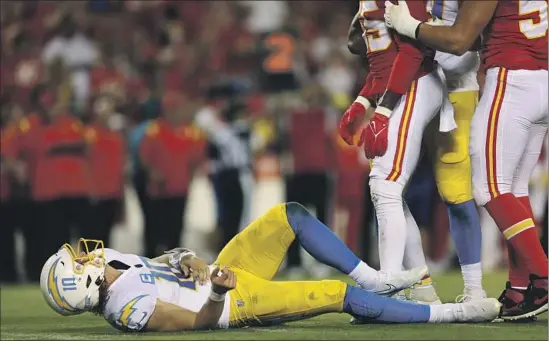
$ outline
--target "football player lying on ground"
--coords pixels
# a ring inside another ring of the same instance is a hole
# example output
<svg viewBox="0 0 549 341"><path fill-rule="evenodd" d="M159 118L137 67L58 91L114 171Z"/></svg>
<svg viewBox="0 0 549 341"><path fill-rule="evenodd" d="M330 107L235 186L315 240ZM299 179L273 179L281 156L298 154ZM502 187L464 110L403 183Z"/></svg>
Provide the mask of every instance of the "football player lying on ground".
<svg viewBox="0 0 549 341"><path fill-rule="evenodd" d="M347 313L355 317L368 318L376 321L398 323L481 322L490 321L497 317L501 306L497 300L490 298L460 304L422 305L382 296L392 294L417 282L425 275L426 269L419 268L391 273L376 271L360 260L324 225L297 202L276 205L231 240L220 253L215 263L216 268L210 273L210 267L189 250L178 249L152 260L103 248L103 242L80 240L77 253L67 244L46 261L41 274L41 290L48 304L61 315L73 315L85 312L100 314L115 328L125 331L176 331L251 326L263 326L304 319L327 313ZM295 238L316 259L348 275L358 283L358 287L336 280L310 281L272 281L285 255L288 247ZM97 242L93 249L88 246L89 242Z"/></svg>

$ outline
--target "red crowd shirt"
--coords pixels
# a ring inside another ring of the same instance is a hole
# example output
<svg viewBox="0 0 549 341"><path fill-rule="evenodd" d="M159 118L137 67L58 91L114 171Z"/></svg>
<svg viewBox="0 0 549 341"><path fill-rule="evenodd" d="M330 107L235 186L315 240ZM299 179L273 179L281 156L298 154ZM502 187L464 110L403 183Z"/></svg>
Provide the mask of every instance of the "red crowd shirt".
<svg viewBox="0 0 549 341"><path fill-rule="evenodd" d="M29 130L24 139L20 140L19 153L23 154L28 161L29 167L29 174L33 198L38 201L52 200L61 197L75 197L88 196L90 187L88 172L88 162L87 147L82 124L75 118L68 115L64 115L57 118L51 123L39 125L33 129Z"/></svg>
<svg viewBox="0 0 549 341"><path fill-rule="evenodd" d="M483 45L482 53L483 61L483 68L502 67L513 70L522 69L531 70L548 69L548 47L547 24L543 25L540 21L548 19L539 17L544 7L547 11L547 1L529 0L507 0L499 1L492 19L485 29L483 35Z"/></svg>
<svg viewBox="0 0 549 341"><path fill-rule="evenodd" d="M363 150L355 146L348 146L338 134L334 134L334 142L336 146L337 174L337 195L339 198L350 197L362 197L364 190L364 183L366 180L369 170L369 165L360 161L360 154Z"/></svg>
<svg viewBox="0 0 549 341"><path fill-rule="evenodd" d="M0 156L2 159L2 163L0 171L0 202L6 202L10 197L10 183L8 173L6 169L6 162L5 158L10 156L10 151L12 151L17 138L17 133L18 129L16 125L10 124L1 130L0 141Z"/></svg>
<svg viewBox="0 0 549 341"><path fill-rule="evenodd" d="M118 132L113 131L100 125L91 125L85 129L85 134L88 145L90 167L89 167L91 187L91 193L94 198L100 199L121 198L123 193L124 179L124 171L126 151L123 135Z"/></svg>
<svg viewBox="0 0 549 341"><path fill-rule="evenodd" d="M294 173L321 172L325 172L332 168L333 146L331 135L328 131L327 126L328 123L325 110L321 109L307 109L303 110L296 110L291 113L290 132L290 148L293 159L294 169Z"/></svg>
<svg viewBox="0 0 549 341"><path fill-rule="evenodd" d="M378 0L374 1L360 1L360 21L365 33L365 41L368 49L367 54L370 71L360 95L366 97L374 98L382 94L387 89L400 94L405 94L413 81L431 72L434 68L434 61L435 51L424 46L420 43L395 33L387 28L384 23L385 0ZM426 1L410 1L408 4L411 15L418 20L426 21L430 18L426 10Z"/></svg>
<svg viewBox="0 0 549 341"><path fill-rule="evenodd" d="M125 96L126 90L126 78L119 70L115 69L110 69L105 66L97 66L92 70L91 75L91 83L92 93L96 95L107 92L108 93L113 93L118 95Z"/></svg>
<svg viewBox="0 0 549 341"><path fill-rule="evenodd" d="M205 150L205 143L203 143L203 137L197 128L187 125L175 127L163 119L159 119L150 123L145 136L140 145L140 157L144 165L148 168L150 172L155 172L162 177L163 183L157 182L149 175L148 192L153 197L169 197L185 195L188 193L189 186L192 179L192 171L197 164L204 158Z"/></svg>

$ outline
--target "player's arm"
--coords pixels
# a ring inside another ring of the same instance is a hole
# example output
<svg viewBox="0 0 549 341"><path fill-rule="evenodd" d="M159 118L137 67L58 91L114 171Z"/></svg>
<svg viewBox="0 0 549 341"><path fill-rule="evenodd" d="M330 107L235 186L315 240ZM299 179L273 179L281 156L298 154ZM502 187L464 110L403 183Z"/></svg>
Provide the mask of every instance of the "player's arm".
<svg viewBox="0 0 549 341"><path fill-rule="evenodd" d="M347 46L350 52L355 55L363 56L367 53L366 49L366 45L362 36L363 31L359 20L359 13L357 13L353 19L348 31L348 35Z"/></svg>
<svg viewBox="0 0 549 341"><path fill-rule="evenodd" d="M194 330L207 329L216 327L222 314L224 306L226 292L236 287L236 277L233 272L226 268L220 273L217 267L212 273L210 278L212 282L212 291L208 299L199 312L196 313L173 304L157 300L155 309L146 326L147 331L170 332L174 332L186 330Z"/></svg>
<svg viewBox="0 0 549 341"><path fill-rule="evenodd" d="M475 1L469 0L462 3L457 17L453 25L449 26L433 26L412 17L409 12L405 1L400 1L398 6L392 5L388 5L385 16L386 24L396 30L400 33L414 39L417 39L427 45L439 51L451 53L457 55L462 55L468 51L473 45L491 19L497 6L498 0Z"/></svg>
<svg viewBox="0 0 549 341"><path fill-rule="evenodd" d="M402 35L394 34L393 39L398 49L398 53L392 67L386 91L381 100L376 111L387 116L393 111L401 96L407 92L421 67L424 60L424 55L425 47L420 43ZM410 14L417 20L429 20L423 1L414 1L409 4Z"/></svg>
<svg viewBox="0 0 549 341"><path fill-rule="evenodd" d="M199 282L199 284L204 285L210 276L209 266L206 261L196 256L195 252L189 249L183 248L176 248L166 252L164 255L153 258L152 261L159 263L165 264L174 268L179 269L183 272L185 276L191 276L194 280Z"/></svg>

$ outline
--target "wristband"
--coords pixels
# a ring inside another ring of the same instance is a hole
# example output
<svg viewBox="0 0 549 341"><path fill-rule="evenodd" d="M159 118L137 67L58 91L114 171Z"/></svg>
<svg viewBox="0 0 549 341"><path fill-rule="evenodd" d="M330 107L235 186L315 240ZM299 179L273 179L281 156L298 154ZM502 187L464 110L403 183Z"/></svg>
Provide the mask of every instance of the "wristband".
<svg viewBox="0 0 549 341"><path fill-rule="evenodd" d="M209 295L209 299L212 301L217 302L223 302L225 299L226 293L220 294L216 293L212 290L211 290Z"/></svg>
<svg viewBox="0 0 549 341"><path fill-rule="evenodd" d="M389 109L381 106L378 106L376 109L375 113L382 115L388 118L389 118L392 112L393 111Z"/></svg>
<svg viewBox="0 0 549 341"><path fill-rule="evenodd" d="M418 40L419 32L420 27L422 23L419 23L416 28L415 31L414 36L416 40Z"/></svg>
<svg viewBox="0 0 549 341"><path fill-rule="evenodd" d="M371 103L370 102L367 98L362 96L358 96L355 100L354 102L356 102L362 105L366 110L370 108L371 107Z"/></svg>

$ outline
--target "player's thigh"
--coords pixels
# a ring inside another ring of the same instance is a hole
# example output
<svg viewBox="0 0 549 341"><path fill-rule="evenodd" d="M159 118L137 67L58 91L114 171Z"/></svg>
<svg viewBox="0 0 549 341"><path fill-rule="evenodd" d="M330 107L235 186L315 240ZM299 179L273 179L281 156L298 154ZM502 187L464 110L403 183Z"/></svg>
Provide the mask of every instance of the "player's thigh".
<svg viewBox="0 0 549 341"><path fill-rule="evenodd" d="M275 275L283 260L289 246L295 238L295 234L288 222L286 214L286 204L280 204L273 207L268 211L249 225L241 232L234 237L223 249L216 260L216 264L223 266L229 266L241 269L261 278L270 279Z"/></svg>
<svg viewBox="0 0 549 341"><path fill-rule="evenodd" d="M540 123L534 125L531 130L531 133L523 155L515 174L512 187L512 193L518 197L529 196L529 184L531 176L537 163L538 163L544 141L547 134L548 128L546 123Z"/></svg>
<svg viewBox="0 0 549 341"><path fill-rule="evenodd" d="M484 93L475 112L471 125L470 152L472 167L474 197L478 204L482 205L502 194L511 192L514 178L524 153L532 131L534 116L539 114L540 109L539 96L531 94L536 93L535 85L516 77L513 70L510 71L502 68L488 69Z"/></svg>
<svg viewBox="0 0 549 341"><path fill-rule="evenodd" d="M435 142L436 147L435 167L435 176L438 190L443 200L450 203L459 204L473 199L472 189L471 166L469 154L469 145L471 121L478 101L478 91L466 91L449 94L449 96L454 108L454 116L458 127L449 133L438 133L438 138Z"/></svg>
<svg viewBox="0 0 549 341"><path fill-rule="evenodd" d="M263 280L258 278L254 279L249 277L244 277L246 282L238 284L236 289L231 292L231 302L230 325L236 327L255 325L269 325L304 319L326 313L342 311L347 284L341 281L332 280L316 281L294 281L288 282Z"/></svg>
<svg viewBox="0 0 549 341"><path fill-rule="evenodd" d="M427 75L412 84L410 90L402 99L391 115L389 123L387 152L383 156L375 158L372 163L372 169L370 175L370 179L381 179L396 182L404 186L414 171L419 158L424 131L431 120L435 117L439 110L442 102L442 93L438 79L433 75Z"/></svg>

